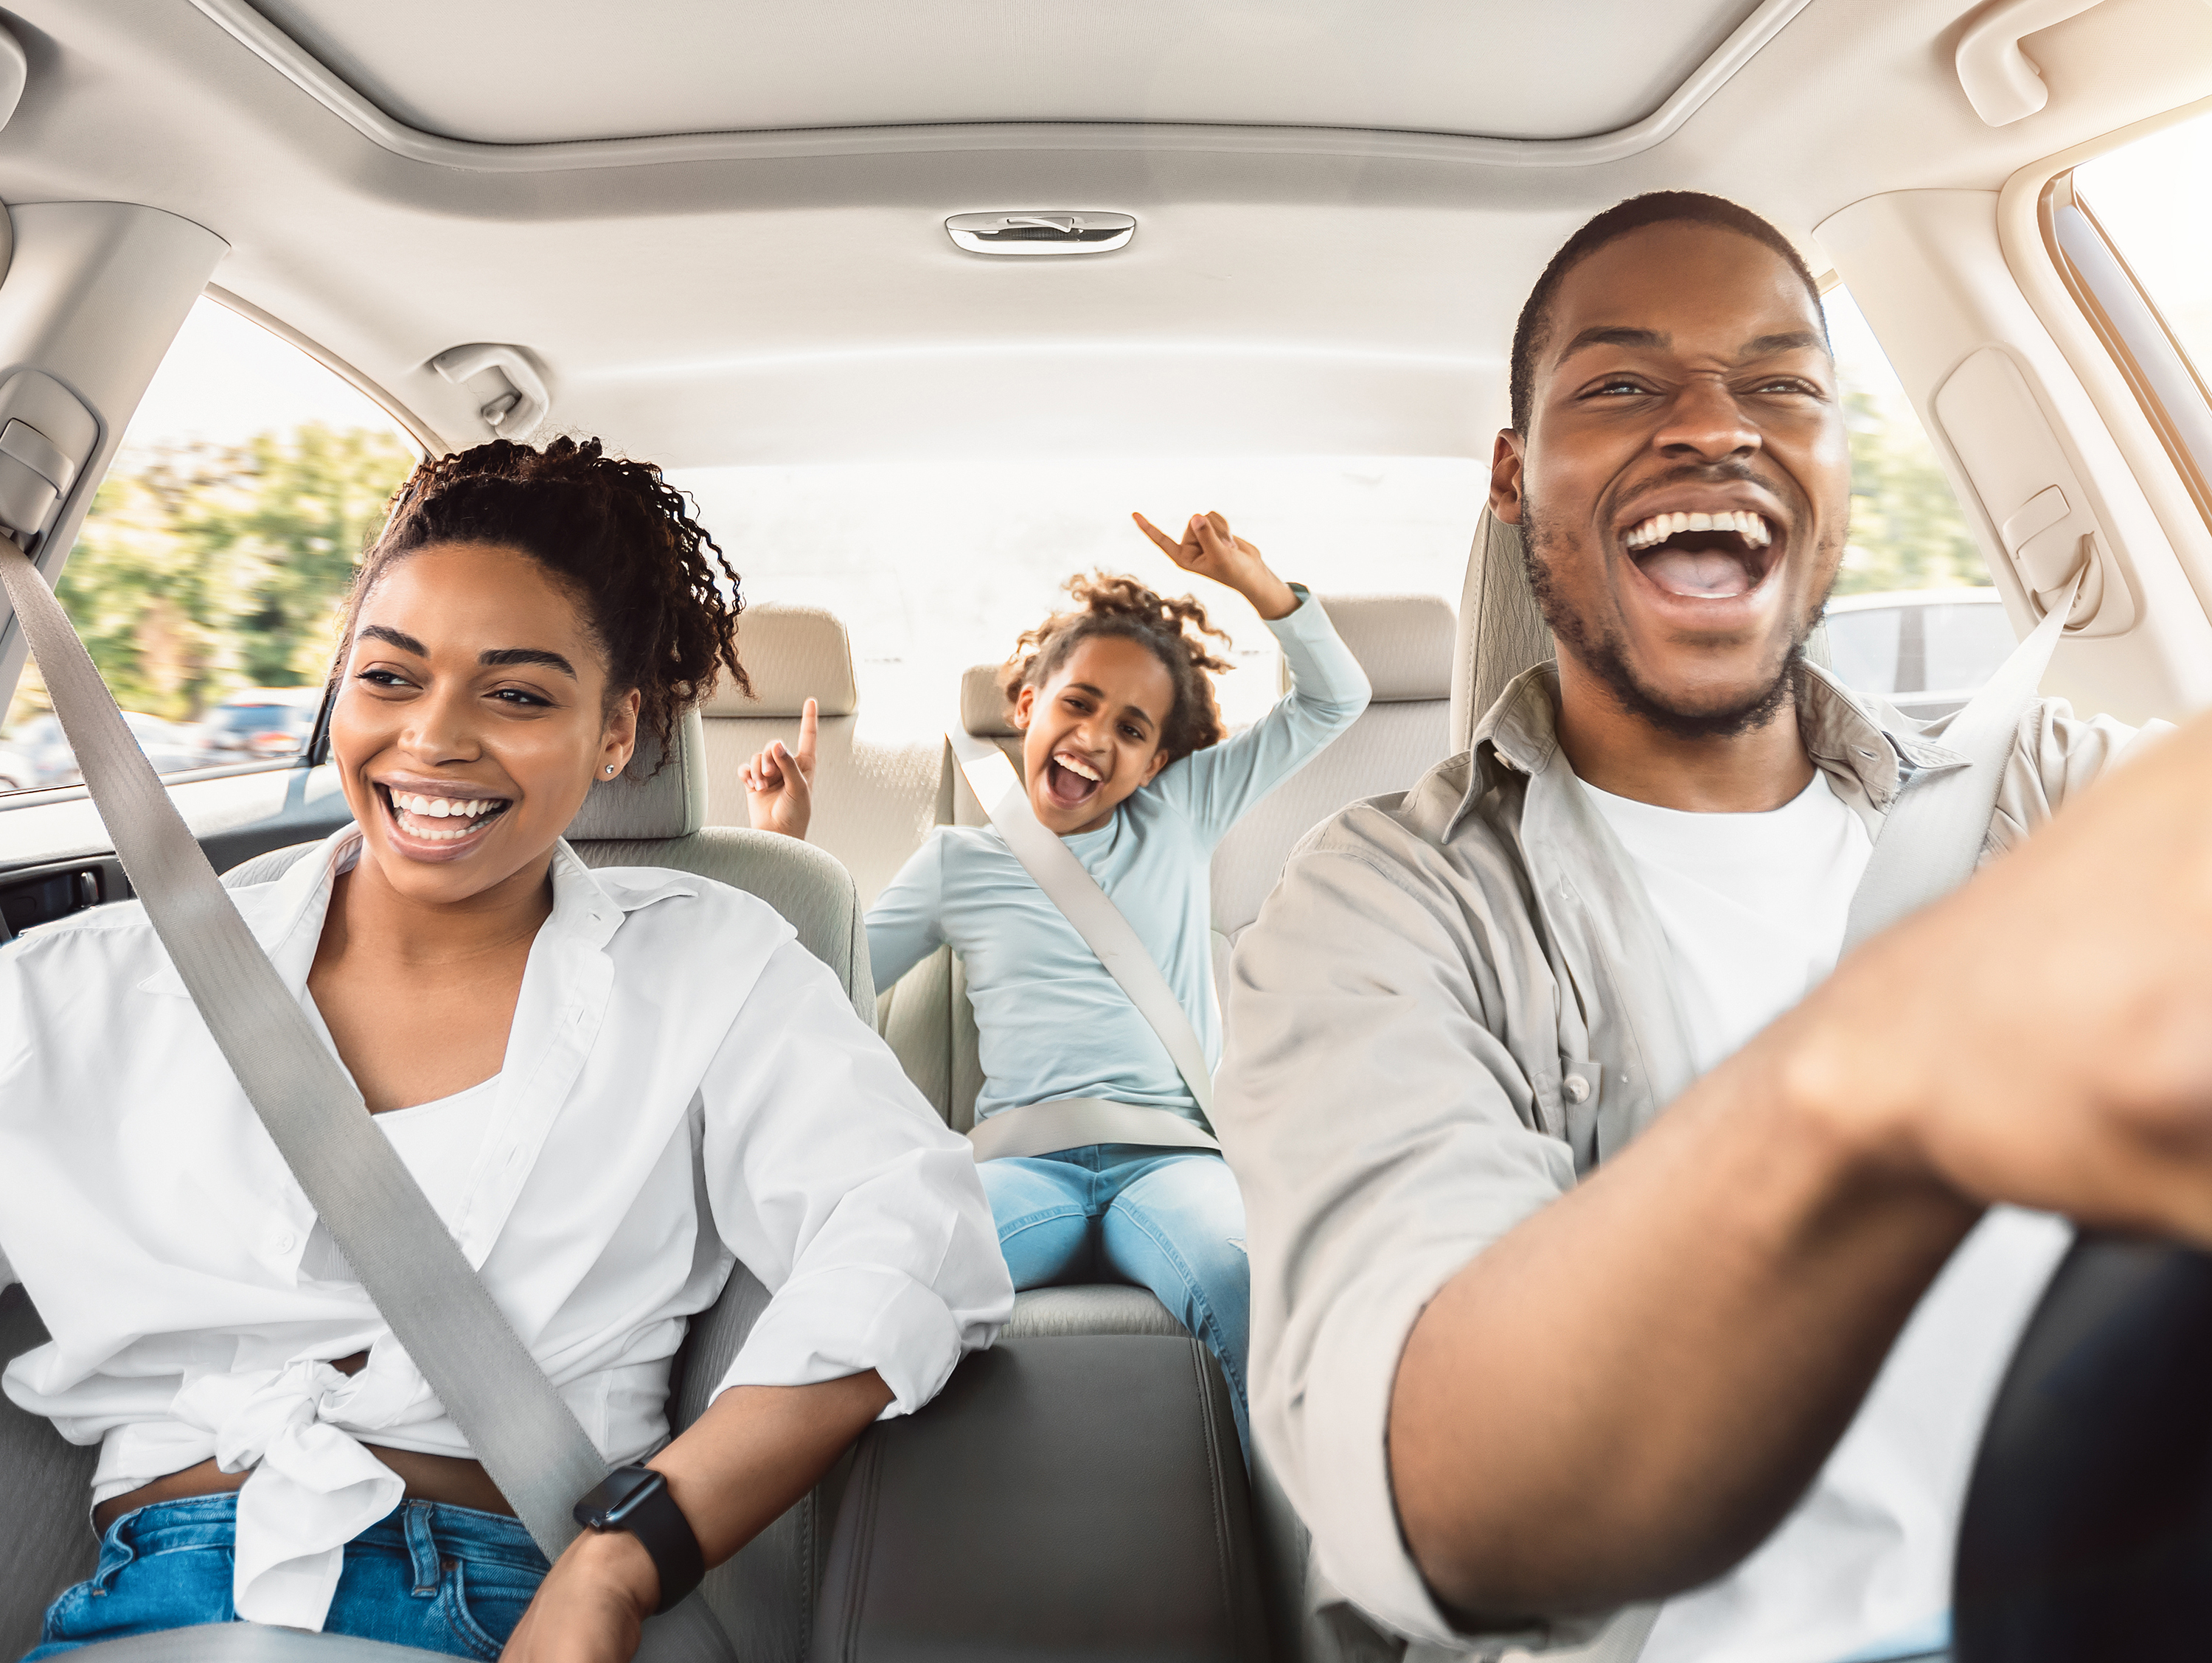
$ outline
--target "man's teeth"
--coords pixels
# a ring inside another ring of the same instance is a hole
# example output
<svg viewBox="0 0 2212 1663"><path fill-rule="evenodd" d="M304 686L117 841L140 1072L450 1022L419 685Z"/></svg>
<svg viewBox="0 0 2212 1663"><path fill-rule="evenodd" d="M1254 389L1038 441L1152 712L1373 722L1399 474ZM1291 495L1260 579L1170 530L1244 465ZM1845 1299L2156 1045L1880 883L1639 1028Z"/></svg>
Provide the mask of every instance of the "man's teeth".
<svg viewBox="0 0 2212 1663"><path fill-rule="evenodd" d="M1102 782L1102 776L1091 767L1079 759L1065 754L1060 754L1054 759L1064 768L1093 782Z"/></svg>
<svg viewBox="0 0 2212 1663"><path fill-rule="evenodd" d="M1649 548L1685 531L1729 531L1741 536L1750 549L1767 547L1771 540L1771 533L1765 517L1749 511L1731 511L1716 513L1676 512L1652 516L1628 533L1624 542L1630 551Z"/></svg>

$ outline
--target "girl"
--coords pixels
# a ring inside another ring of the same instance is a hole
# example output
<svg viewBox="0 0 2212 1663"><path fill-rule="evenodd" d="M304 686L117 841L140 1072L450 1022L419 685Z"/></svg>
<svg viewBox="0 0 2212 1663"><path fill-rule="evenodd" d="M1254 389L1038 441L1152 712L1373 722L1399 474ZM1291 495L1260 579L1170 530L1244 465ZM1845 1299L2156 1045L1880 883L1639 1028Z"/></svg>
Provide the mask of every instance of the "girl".
<svg viewBox="0 0 2212 1663"><path fill-rule="evenodd" d="M650 1462L708 1566L729 1556L805 1490L869 1421L927 1402L964 1350L988 1344L1012 1302L973 1164L784 920L751 895L678 871L586 869L561 838L594 783L623 774L643 731L660 743L723 667L737 678L735 574L655 469L562 439L541 452L501 440L419 466L365 558L345 611L330 748L356 821L275 882L236 891L238 907L523 1339L611 1463ZM0 951L0 1280L21 1279L53 1338L7 1369L9 1397L101 1452L92 1496L100 1567L49 1609L39 1660L101 1639L236 1618L366 1636L462 1656L629 1658L660 1595L659 1563L636 1535L586 1533L550 1569L366 1296L273 1148L136 903L77 914ZM736 1259L775 1293L704 1417L665 1448L668 1369L690 1316L713 1302Z"/></svg>
<svg viewBox="0 0 2212 1663"><path fill-rule="evenodd" d="M1164 600L1128 577L1073 580L1076 604L1022 636L1002 683L1024 737L1023 774L1030 810L1074 853L1133 927L1176 992L1212 1064L1219 1055L1219 1030L1212 986L1209 877L1211 852L1246 811L1351 724L1367 704L1368 682L1316 604L1279 578L1219 514L1194 515L1179 543L1137 514L1135 522L1179 565L1246 596L1282 645L1293 688L1259 724L1225 742L1209 674L1229 668L1203 642L1223 636L1194 599ZM1197 1104L1152 1028L994 828L939 827L871 907L866 921L873 975L880 992L944 942L963 955L986 1080L976 1102L978 1120L1034 1104L1086 1097L1168 1110L1204 1126ZM1148 1288L1210 1346L1224 1370L1243 1436L1249 1292L1243 1202L1226 1164L1212 1151L1110 1144L984 1162L980 1169L1017 1289L1117 1277ZM753 824L803 837L808 824L813 750L811 719L795 755L777 743L757 756L745 771Z"/></svg>

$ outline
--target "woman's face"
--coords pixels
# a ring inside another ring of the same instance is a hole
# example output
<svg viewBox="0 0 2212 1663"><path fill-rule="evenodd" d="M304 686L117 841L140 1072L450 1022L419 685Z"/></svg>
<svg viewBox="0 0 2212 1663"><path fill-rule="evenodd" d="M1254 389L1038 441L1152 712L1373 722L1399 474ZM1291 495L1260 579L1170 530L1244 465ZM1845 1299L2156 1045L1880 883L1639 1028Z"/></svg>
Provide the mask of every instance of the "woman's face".
<svg viewBox="0 0 2212 1663"><path fill-rule="evenodd" d="M350 806L365 835L364 853L395 891L418 901L450 904L468 900L517 878L534 888L557 841L594 783L626 766L635 745L639 697L634 689L606 708L607 671L571 596L534 561L507 546L461 543L429 545L397 562L360 607L331 723L331 750Z"/></svg>

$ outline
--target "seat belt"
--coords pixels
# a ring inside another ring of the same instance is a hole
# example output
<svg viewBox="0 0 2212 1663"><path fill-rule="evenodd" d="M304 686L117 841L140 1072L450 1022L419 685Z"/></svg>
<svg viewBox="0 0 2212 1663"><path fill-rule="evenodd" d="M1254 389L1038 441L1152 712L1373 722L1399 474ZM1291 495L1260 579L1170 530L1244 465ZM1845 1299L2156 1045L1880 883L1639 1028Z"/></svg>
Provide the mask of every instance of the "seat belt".
<svg viewBox="0 0 2212 1663"><path fill-rule="evenodd" d="M1211 1070L1187 1012L1135 930L1063 840L1036 820L1018 773L998 745L955 727L945 736L963 778L993 825L1028 873L1091 949L1162 1042L1210 1128L1213 1102ZM1032 1105L993 1115L969 1133L978 1161L1109 1142L1220 1149L1209 1131L1170 1111L1083 1097Z"/></svg>
<svg viewBox="0 0 2212 1663"><path fill-rule="evenodd" d="M2051 606L2041 622L1948 725L1941 742L1966 758L1966 766L1911 779L1891 803L1848 912L1844 952L1964 883L1978 863L2021 722L2039 695L2039 685L2083 580L2086 567Z"/></svg>
<svg viewBox="0 0 2212 1663"><path fill-rule="evenodd" d="M579 1532L569 1508L607 1475L606 1463L501 1311L388 1139L374 1126L354 1080L322 1042L254 938L135 741L66 615L30 560L14 542L0 535L0 579L117 853L173 965L264 1127L376 1308L542 1551L553 1560Z"/></svg>

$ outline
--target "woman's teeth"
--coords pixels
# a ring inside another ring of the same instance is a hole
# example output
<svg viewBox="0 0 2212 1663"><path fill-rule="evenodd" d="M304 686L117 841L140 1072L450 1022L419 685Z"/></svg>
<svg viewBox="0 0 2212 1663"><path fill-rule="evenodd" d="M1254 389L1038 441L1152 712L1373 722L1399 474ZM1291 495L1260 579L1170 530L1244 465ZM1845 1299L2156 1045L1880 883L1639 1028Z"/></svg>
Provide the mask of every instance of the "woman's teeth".
<svg viewBox="0 0 2212 1663"><path fill-rule="evenodd" d="M1652 516L1627 533L1624 546L1631 552L1654 546L1669 537L1690 531L1721 531L1735 533L1742 537L1748 549L1765 548L1771 543L1771 531L1763 515L1746 511L1734 511L1714 513L1676 512Z"/></svg>
<svg viewBox="0 0 2212 1663"><path fill-rule="evenodd" d="M1102 776L1090 766L1079 759L1066 754L1058 754L1054 758L1061 766L1095 783L1102 782Z"/></svg>
<svg viewBox="0 0 2212 1663"><path fill-rule="evenodd" d="M457 841L471 834L483 817L507 806L507 799L455 799L390 791L389 797L404 829L414 837L428 841ZM441 821L458 822L446 825L422 822Z"/></svg>

